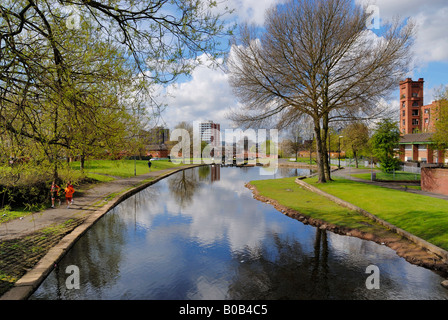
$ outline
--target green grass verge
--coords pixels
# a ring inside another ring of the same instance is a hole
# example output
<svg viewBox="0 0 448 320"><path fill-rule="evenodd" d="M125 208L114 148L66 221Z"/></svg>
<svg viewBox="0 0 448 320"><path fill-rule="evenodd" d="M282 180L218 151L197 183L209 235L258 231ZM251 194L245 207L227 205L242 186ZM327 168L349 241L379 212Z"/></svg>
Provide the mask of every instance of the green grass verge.
<svg viewBox="0 0 448 320"><path fill-rule="evenodd" d="M295 160L295 157L288 157L290 158L285 158L290 162L295 162L307 164L310 164L310 160L308 156L308 158L304 157L298 157L296 162ZM317 164L316 159L314 158L312 158L311 164ZM289 159L294 159L294 161L289 161Z"/></svg>
<svg viewBox="0 0 448 320"><path fill-rule="evenodd" d="M394 174L392 173L376 172L376 180L381 181L420 181L420 174L414 174L412 173L399 171ZM366 180L371 180L371 174L369 173L366 173L362 174L352 174L353 177L360 178Z"/></svg>
<svg viewBox="0 0 448 320"><path fill-rule="evenodd" d="M134 173L141 175L149 172L147 161L143 160L133 160L93 160L91 161L86 161L84 170L89 175L93 175L94 178L101 181L106 181L115 177L126 178L134 176ZM182 164L177 165L167 160L158 160L156 161L152 161L151 171L157 171L177 167ZM71 163L71 168L75 170L80 170L80 163L75 161Z"/></svg>
<svg viewBox="0 0 448 320"><path fill-rule="evenodd" d="M296 178L282 178L284 179L266 180L261 180L249 182L259 190L260 195L276 200L281 204L297 211L302 214L312 218L319 219L338 226L355 229L363 232L372 233L384 232L385 228L366 217L361 214L343 207L324 197L303 188L294 182Z"/></svg>
<svg viewBox="0 0 448 320"><path fill-rule="evenodd" d="M309 183L328 193L353 204L396 226L413 234L429 242L448 251L448 201L421 195L386 188L345 179L337 177L333 177L334 181L324 184L317 184L317 178L306 179L305 182Z"/></svg>

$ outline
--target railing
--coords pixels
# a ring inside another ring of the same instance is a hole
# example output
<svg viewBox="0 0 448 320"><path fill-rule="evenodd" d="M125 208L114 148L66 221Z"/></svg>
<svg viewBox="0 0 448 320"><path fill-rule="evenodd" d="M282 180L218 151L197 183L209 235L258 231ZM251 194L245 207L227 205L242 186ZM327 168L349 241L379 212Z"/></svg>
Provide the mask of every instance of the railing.
<svg viewBox="0 0 448 320"><path fill-rule="evenodd" d="M421 174L421 167L414 166L402 165L401 167L400 165L400 170L406 172L417 174Z"/></svg>

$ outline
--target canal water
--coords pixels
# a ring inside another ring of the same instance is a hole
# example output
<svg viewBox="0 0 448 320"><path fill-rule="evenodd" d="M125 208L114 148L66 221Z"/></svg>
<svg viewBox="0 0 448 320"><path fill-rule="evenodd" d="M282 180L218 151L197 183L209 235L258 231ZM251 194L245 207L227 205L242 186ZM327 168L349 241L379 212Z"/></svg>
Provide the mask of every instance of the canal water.
<svg viewBox="0 0 448 320"><path fill-rule="evenodd" d="M77 242L31 297L31 299L82 299L86 300L113 299L201 300L256 299L448 299L448 292L440 284L444 279L435 272L410 264L387 247L368 241L320 230L283 215L271 206L253 199L252 194L244 185L250 180L279 178L309 173L294 169L281 169L274 175L260 175L261 167L243 168L214 166L191 169L177 173L151 186L120 204L101 219ZM370 265L377 266L379 289L367 289L366 282L371 284L371 273L366 271ZM79 289L72 289L73 281L73 265L79 272Z"/></svg>

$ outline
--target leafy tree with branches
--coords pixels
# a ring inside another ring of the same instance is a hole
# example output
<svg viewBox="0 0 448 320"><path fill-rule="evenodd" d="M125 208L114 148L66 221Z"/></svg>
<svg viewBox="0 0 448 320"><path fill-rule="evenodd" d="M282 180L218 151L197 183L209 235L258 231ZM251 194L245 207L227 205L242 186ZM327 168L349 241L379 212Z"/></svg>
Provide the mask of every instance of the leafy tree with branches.
<svg viewBox="0 0 448 320"><path fill-rule="evenodd" d="M58 174L58 158L68 154L82 155L93 154L104 148L119 147L117 141L124 141L140 130L144 123L129 117L144 116L140 103L128 103L135 100L135 91L147 90L147 101L157 104L151 93L151 85L170 83L183 74L189 74L198 63L197 56L206 52L214 59L222 54L219 36L228 34L220 15L214 9L216 2L204 0L113 1L99 2L95 1L51 0L36 1L30 0L5 0L0 5L0 133L7 133L17 139L21 137L35 142L45 154L47 159L54 168L54 177Z"/></svg>
<svg viewBox="0 0 448 320"><path fill-rule="evenodd" d="M342 132L342 147L346 154L354 157L355 161L356 168L358 168L358 161L360 156L367 153L366 152L369 148L369 128L365 123L361 122L353 122L348 125Z"/></svg>
<svg viewBox="0 0 448 320"><path fill-rule="evenodd" d="M384 119L378 123L374 133L370 141L371 148L374 156L378 158L381 164L381 168L383 172L391 172L394 170L398 169L400 161L397 157L395 150L397 148L400 138L400 132L399 128L398 123L393 121L389 119Z"/></svg>
<svg viewBox="0 0 448 320"><path fill-rule="evenodd" d="M435 105L437 105L436 110L432 111L431 116L434 122L435 119L434 127L436 132L433 135L433 139L439 149L446 149L448 146L448 87L445 90L439 93L439 98Z"/></svg>

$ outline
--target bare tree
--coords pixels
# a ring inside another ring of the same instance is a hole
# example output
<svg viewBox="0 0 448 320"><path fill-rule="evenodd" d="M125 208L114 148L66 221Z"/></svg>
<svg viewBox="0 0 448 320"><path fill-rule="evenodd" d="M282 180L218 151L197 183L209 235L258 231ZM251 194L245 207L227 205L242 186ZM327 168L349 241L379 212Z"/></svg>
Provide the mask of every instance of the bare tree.
<svg viewBox="0 0 448 320"><path fill-rule="evenodd" d="M306 141L312 139L312 127L310 124L310 118L305 116L297 118L295 123L291 123L287 131L286 135L287 141L286 139L284 145L286 153L294 154L297 162L298 156L299 151L305 150L309 150L309 145L306 144Z"/></svg>
<svg viewBox="0 0 448 320"><path fill-rule="evenodd" d="M377 103L387 97L403 75L408 70L414 25L409 21L405 23L398 20L383 26L379 36L366 28L366 22L369 15L361 6L356 5L350 0L292 0L287 3L271 8L266 15L266 25L263 31L247 25L241 26L239 37L235 39L228 61L230 83L236 95L244 105L241 109L233 111L228 117L243 126L260 126L274 123L280 127L291 124L304 114L312 117L316 143L319 182L326 182L330 177L326 141L330 121L373 117L378 112Z"/></svg>

